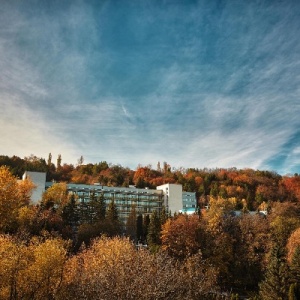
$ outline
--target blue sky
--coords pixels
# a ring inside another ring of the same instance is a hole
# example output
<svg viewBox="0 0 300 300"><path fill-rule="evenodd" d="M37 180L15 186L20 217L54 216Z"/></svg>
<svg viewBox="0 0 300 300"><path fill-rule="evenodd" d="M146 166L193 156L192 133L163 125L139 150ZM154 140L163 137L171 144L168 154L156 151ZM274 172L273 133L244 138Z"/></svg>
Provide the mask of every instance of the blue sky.
<svg viewBox="0 0 300 300"><path fill-rule="evenodd" d="M51 151L53 158L61 153L63 162L75 164L82 154L86 163L105 160L111 163L136 168L138 164L146 165L166 161L174 167L190 167L201 168L230 167L272 170L282 174L300 172L300 1L210 1L117 0L105 1L29 1L3 0L0 7L0 154L26 156L32 154L46 158Z"/></svg>

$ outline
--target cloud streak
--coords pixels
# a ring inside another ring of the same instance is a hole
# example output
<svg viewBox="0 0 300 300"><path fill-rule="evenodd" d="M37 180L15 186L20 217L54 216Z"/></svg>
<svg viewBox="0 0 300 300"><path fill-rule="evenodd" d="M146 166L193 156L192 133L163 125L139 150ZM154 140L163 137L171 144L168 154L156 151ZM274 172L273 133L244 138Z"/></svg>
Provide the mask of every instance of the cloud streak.
<svg viewBox="0 0 300 300"><path fill-rule="evenodd" d="M298 172L299 150L299 112L300 43L298 39L300 22L297 16L298 4L263 3L253 2L248 4L229 1L219 5L210 1L177 3L146 1L137 3L105 1L100 5L94 3L70 2L33 5L30 1L26 7L20 3L6 3L0 12L0 84L1 134L3 141L0 154L25 156L31 153L45 157L49 152L62 154L64 161L75 163L82 154L88 163L105 160L134 168L138 163L155 165L159 161L167 161L175 167L247 167L269 169L283 173Z"/></svg>

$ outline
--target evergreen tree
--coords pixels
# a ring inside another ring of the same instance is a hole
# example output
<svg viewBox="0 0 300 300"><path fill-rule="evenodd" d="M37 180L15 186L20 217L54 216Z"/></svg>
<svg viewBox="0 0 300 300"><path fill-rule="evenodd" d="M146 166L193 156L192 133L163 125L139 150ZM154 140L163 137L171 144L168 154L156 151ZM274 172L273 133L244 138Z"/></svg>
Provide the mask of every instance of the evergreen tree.
<svg viewBox="0 0 300 300"><path fill-rule="evenodd" d="M147 240L149 247L154 251L158 248L161 243L160 235L161 231L161 225L159 216L157 212L158 211L154 211L151 216L150 218L150 222L148 227L148 231Z"/></svg>
<svg viewBox="0 0 300 300"><path fill-rule="evenodd" d="M271 251L271 253L265 275L265 279L260 285L260 294L263 300L267 300L282 299L287 299L289 290L289 283L288 272L289 274L288 266L285 259L285 254L283 248L277 245L275 245Z"/></svg>
<svg viewBox="0 0 300 300"><path fill-rule="evenodd" d="M49 153L47 164L50 169L52 162L52 155L53 154Z"/></svg>
<svg viewBox="0 0 300 300"><path fill-rule="evenodd" d="M119 219L118 211L114 201L113 199L109 204L107 208L106 215L107 233L110 235L117 235L121 233L121 223Z"/></svg>
<svg viewBox="0 0 300 300"><path fill-rule="evenodd" d="M137 236L137 220L136 205L132 205L131 208L131 210L126 223L126 232L129 237L133 240L136 240Z"/></svg>
<svg viewBox="0 0 300 300"><path fill-rule="evenodd" d="M162 207L159 217L161 226L162 225L167 221L167 219L170 217L167 211L165 206L162 206Z"/></svg>
<svg viewBox="0 0 300 300"><path fill-rule="evenodd" d="M143 217L140 213L137 218L137 228L136 232L138 241L144 242L144 238L143 223Z"/></svg>
<svg viewBox="0 0 300 300"><path fill-rule="evenodd" d="M94 191L93 191L90 196L89 208L90 222L92 224L94 224L104 220L105 218L105 209L106 211L104 196L102 192L97 198L96 196Z"/></svg>
<svg viewBox="0 0 300 300"><path fill-rule="evenodd" d="M147 241L148 231L149 226L150 222L150 217L148 214L144 216L143 219L143 232L142 239L143 241Z"/></svg>
<svg viewBox="0 0 300 300"><path fill-rule="evenodd" d="M60 169L61 168L61 164L62 160L61 154L59 154L57 160L57 169Z"/></svg>
<svg viewBox="0 0 300 300"><path fill-rule="evenodd" d="M97 199L96 214L96 221L104 220L105 218L106 210L106 206L104 196L102 192L98 197Z"/></svg>
<svg viewBox="0 0 300 300"><path fill-rule="evenodd" d="M73 242L73 247L77 243L78 235L78 226L80 222L80 218L78 209L78 205L76 202L75 195L73 194L72 193L69 199L69 203L63 208L62 214L62 218L65 225L69 226L70 230L69 234L70 234L69 238L71 238Z"/></svg>
<svg viewBox="0 0 300 300"><path fill-rule="evenodd" d="M71 194L69 202L63 209L62 214L62 218L65 224L68 225L73 226L77 225L79 221L78 206L76 202L75 195L73 194Z"/></svg>
<svg viewBox="0 0 300 300"><path fill-rule="evenodd" d="M292 284L291 284L289 289L288 300L295 300L299 299L297 295L298 294L297 291L297 285L298 284L294 283Z"/></svg>
<svg viewBox="0 0 300 300"><path fill-rule="evenodd" d="M295 299L300 299L300 246L298 246L295 251L291 262L290 269L290 275L292 284L290 288L290 292L292 296L292 293L295 297ZM291 290L292 288L292 292Z"/></svg>

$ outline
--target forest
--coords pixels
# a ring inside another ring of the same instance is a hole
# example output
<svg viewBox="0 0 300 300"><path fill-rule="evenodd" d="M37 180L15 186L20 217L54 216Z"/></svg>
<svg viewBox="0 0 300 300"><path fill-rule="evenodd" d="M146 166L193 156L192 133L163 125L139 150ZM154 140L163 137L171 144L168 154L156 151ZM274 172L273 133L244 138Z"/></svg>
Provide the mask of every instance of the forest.
<svg viewBox="0 0 300 300"><path fill-rule="evenodd" d="M47 160L32 155L23 159L16 157L0 156L0 299L239 299L300 299L300 176L296 174L282 176L275 172L249 169L222 169L172 168L166 161L156 166L139 166L134 170L102 161L95 164L85 164L82 156L77 165L63 164L60 154L55 165L50 154ZM176 214L172 216L163 209L160 214L154 213L148 218L143 217L133 206L126 225L119 222L117 210L112 203L106 207L102 199L91 196L89 205L83 207L75 196L67 193L66 183L97 183L109 186L130 186L154 188L165 183L180 183L185 191L196 192L199 209L195 215ZM57 182L44 193L39 205L33 205L29 199L34 186L29 180L19 181L25 170L47 172L47 180Z"/></svg>

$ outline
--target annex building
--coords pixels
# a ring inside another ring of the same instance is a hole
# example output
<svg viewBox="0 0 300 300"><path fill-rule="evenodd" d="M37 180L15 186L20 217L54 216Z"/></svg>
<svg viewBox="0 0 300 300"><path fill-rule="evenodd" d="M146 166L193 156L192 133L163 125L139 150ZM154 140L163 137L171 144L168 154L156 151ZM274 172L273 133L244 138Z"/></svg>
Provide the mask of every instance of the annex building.
<svg viewBox="0 0 300 300"><path fill-rule="evenodd" d="M182 185L178 184L166 184L159 186L155 189L150 189L146 188L142 189L133 187L109 187L98 184L90 185L68 183L67 188L68 192L75 194L79 202L88 202L90 199L92 194L96 196L103 195L106 204L109 204L112 200L116 204L121 222L126 222L132 206L135 205L137 212L144 215L149 215L156 211L160 212L163 206L172 214L177 213L184 213L191 214L196 212L197 201L196 198L196 193L182 191ZM36 193L33 194L32 202L37 203L42 197L43 192L54 184L53 182L46 182L46 177L45 173L35 172L25 172L23 179L30 178L36 186Z"/></svg>

